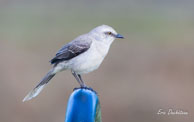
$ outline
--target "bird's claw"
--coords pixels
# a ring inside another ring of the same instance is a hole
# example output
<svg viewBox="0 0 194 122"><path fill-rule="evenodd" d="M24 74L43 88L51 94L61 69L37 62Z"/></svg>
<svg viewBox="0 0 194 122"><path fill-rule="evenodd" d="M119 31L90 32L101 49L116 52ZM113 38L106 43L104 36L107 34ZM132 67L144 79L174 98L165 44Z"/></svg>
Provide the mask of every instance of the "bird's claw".
<svg viewBox="0 0 194 122"><path fill-rule="evenodd" d="M77 90L78 89L84 89L89 90L95 93L96 94L98 93L90 87L85 86L81 86L81 87L74 88L73 91Z"/></svg>

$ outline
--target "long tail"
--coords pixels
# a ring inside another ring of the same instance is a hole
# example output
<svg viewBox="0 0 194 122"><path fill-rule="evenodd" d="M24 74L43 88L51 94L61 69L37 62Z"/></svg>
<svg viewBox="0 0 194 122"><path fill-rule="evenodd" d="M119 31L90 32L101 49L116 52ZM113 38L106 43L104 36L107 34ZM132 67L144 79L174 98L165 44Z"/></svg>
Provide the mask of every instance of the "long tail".
<svg viewBox="0 0 194 122"><path fill-rule="evenodd" d="M27 94L23 100L23 102L30 100L38 95L49 81L55 76L55 73L53 73L53 70L50 70L46 75L38 84L34 89Z"/></svg>

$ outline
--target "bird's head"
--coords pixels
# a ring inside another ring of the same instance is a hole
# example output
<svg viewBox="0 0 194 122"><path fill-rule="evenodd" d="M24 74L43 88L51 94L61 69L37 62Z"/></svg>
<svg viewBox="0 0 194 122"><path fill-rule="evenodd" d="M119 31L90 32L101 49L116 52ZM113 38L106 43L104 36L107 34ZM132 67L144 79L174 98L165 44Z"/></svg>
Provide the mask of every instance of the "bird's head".
<svg viewBox="0 0 194 122"><path fill-rule="evenodd" d="M113 28L107 25L103 25L99 26L93 29L90 33L91 34L92 34L97 41L104 41L106 44L106 42L111 44L116 38L120 38L123 39L124 37L116 32Z"/></svg>

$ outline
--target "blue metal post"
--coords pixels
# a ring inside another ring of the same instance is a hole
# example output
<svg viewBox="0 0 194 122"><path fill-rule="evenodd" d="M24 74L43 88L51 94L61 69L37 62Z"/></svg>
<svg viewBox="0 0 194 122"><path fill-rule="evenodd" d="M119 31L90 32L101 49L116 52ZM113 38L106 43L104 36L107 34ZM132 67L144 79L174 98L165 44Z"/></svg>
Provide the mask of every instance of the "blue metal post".
<svg viewBox="0 0 194 122"><path fill-rule="evenodd" d="M73 91L73 92L70 96L68 102L66 113L65 122L101 122L101 112L100 105L98 97L94 91L87 89L81 89L81 88Z"/></svg>

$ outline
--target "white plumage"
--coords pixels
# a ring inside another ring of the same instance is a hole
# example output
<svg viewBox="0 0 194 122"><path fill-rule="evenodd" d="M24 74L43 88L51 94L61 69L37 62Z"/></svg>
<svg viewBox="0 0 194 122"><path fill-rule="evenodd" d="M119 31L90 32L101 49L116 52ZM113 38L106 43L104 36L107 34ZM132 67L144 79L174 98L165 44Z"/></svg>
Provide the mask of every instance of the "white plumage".
<svg viewBox="0 0 194 122"><path fill-rule="evenodd" d="M31 99L37 96L45 86L55 74L64 70L68 69L72 71L72 73L76 79L80 84L81 87L86 87L81 77L81 74L85 74L97 69L100 65L104 59L108 52L111 44L114 40L116 38L123 38L123 36L122 36L115 31L112 27L106 25L102 25L95 28L88 33L80 36L75 39L62 47L57 53L55 57L51 60L51 63L55 65L54 66L33 90L25 97L23 101L26 101Z"/></svg>

